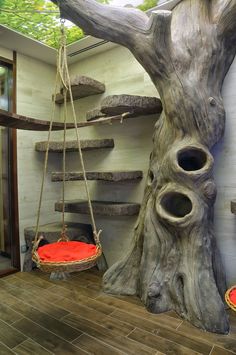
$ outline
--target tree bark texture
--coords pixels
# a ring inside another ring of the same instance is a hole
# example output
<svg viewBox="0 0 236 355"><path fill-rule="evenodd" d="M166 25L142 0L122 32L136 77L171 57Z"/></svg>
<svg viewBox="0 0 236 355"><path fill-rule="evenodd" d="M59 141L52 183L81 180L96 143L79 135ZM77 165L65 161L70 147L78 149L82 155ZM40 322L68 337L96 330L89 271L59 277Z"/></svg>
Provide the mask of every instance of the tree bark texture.
<svg viewBox="0 0 236 355"><path fill-rule="evenodd" d="M107 271L104 277L104 288L106 292L117 294L139 295L150 312L158 313L173 310L196 326L212 332L227 333L229 327L224 305L223 298L226 287L224 273L213 232L213 207L216 195L216 189L212 172L214 161L210 151L223 135L225 123L225 114L221 94L222 83L235 55L236 49L236 0L181 0L172 11L153 11L150 17L136 9L118 8L99 4L91 0L54 0L60 7L62 15L84 29L86 33L118 43L127 47L148 73L159 93L163 106L163 112L155 126L148 178L141 209L135 230L132 247L129 253Z"/></svg>

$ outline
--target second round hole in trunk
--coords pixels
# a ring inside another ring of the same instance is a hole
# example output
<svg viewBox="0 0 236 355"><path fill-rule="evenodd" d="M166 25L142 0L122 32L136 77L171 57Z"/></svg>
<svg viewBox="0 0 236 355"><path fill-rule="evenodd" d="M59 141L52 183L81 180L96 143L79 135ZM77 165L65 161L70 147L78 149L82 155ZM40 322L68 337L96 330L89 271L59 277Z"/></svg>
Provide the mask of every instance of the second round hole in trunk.
<svg viewBox="0 0 236 355"><path fill-rule="evenodd" d="M184 194L177 192L170 192L168 193L162 197L161 204L163 208L164 208L166 212L175 217L181 218L185 216L191 212L192 210L192 203L190 199Z"/></svg>

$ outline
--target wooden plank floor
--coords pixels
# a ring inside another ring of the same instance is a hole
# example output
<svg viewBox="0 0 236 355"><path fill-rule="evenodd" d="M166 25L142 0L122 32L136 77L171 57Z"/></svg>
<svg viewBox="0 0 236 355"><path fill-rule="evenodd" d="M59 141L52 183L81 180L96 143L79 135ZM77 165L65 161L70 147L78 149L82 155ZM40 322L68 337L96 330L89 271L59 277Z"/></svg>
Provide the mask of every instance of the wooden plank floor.
<svg viewBox="0 0 236 355"><path fill-rule="evenodd" d="M5 354L36 355L59 354L63 355L72 354L95 354L100 355L133 354L137 355L156 354L190 355L195 354L228 355L236 353L236 315L229 311L229 315L231 323L231 333L226 336L208 333L199 330L177 316L174 312L158 315L149 314L136 297L114 297L104 294L101 289L101 276L97 270L89 270L72 275L67 281L50 281L49 276L38 271L27 273L18 273L0 279L0 355Z"/></svg>

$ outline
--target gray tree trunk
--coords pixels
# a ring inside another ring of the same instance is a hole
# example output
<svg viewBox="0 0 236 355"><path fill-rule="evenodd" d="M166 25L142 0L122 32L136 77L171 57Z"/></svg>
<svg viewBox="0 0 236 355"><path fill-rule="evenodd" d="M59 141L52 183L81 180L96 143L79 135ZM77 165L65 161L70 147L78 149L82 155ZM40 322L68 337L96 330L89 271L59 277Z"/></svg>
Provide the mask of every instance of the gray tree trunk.
<svg viewBox="0 0 236 355"><path fill-rule="evenodd" d="M151 312L158 313L173 310L196 326L212 332L227 333L229 326L224 307L223 296L226 288L223 268L213 233L213 207L216 195L216 189L212 173L214 161L210 151L213 145L219 141L224 132L225 116L221 94L222 83L236 52L236 0L180 0L177 6L171 11L154 11L150 18L137 10L117 8L99 4L92 0L54 0L60 7L62 15L84 29L86 33L124 45L129 49L149 74L159 93L163 104L163 112L155 127L148 179L141 210L135 230L132 249L123 259L112 266L104 276L104 288L106 292L117 294L139 295L145 305Z"/></svg>

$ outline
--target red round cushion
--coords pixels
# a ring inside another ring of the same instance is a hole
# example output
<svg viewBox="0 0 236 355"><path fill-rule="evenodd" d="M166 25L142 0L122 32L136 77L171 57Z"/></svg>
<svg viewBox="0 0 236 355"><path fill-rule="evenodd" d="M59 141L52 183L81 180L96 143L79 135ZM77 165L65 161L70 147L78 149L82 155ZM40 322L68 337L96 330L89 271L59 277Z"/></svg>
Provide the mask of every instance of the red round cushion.
<svg viewBox="0 0 236 355"><path fill-rule="evenodd" d="M236 305L236 288L234 288L230 291L229 296L229 298L231 302L235 305Z"/></svg>
<svg viewBox="0 0 236 355"><path fill-rule="evenodd" d="M65 242L61 242L51 243L38 248L37 252L41 261L46 262L69 262L82 260L93 256L97 254L97 249L96 245L92 244L88 244L83 242L71 241Z"/></svg>

